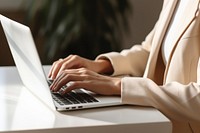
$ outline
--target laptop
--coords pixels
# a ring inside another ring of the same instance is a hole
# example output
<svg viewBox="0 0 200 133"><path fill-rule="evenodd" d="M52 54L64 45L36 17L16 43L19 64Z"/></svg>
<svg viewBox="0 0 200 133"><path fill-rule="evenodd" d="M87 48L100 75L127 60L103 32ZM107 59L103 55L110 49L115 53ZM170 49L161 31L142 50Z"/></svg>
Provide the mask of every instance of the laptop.
<svg viewBox="0 0 200 133"><path fill-rule="evenodd" d="M49 82L44 71L33 39L30 28L24 25L10 19L0 14L0 21L6 37L7 41L15 63L19 74L22 81L25 87L42 102L50 108L54 110L62 111L82 109L91 108L111 106L117 105L121 105L121 98L116 96L105 96L99 95L83 89L82 88L74 90L62 96L59 92L55 93L51 92L49 86Z"/></svg>

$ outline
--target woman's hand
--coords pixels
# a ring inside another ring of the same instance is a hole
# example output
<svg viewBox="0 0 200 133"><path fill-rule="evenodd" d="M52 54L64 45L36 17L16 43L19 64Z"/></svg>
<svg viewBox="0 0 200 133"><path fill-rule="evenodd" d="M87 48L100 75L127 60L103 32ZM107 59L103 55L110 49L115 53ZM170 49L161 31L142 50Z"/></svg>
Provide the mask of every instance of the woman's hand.
<svg viewBox="0 0 200 133"><path fill-rule="evenodd" d="M69 69L86 68L95 72L104 74L113 73L113 69L111 64L109 60L102 60L104 59L98 60L92 60L86 59L76 55L71 55L63 59L59 59L58 61L54 62L51 69L50 70L48 77L52 79L55 79L61 73L65 70Z"/></svg>
<svg viewBox="0 0 200 133"><path fill-rule="evenodd" d="M72 90L80 88L83 88L90 91L94 92L98 94L107 95L120 95L121 93L121 79L119 78L104 76L92 71L85 68L80 68L78 69L71 69L63 70L60 74L54 81L50 88L51 90L55 92L59 91L63 94L64 94ZM61 91L61 87L69 83L68 87L63 91Z"/></svg>

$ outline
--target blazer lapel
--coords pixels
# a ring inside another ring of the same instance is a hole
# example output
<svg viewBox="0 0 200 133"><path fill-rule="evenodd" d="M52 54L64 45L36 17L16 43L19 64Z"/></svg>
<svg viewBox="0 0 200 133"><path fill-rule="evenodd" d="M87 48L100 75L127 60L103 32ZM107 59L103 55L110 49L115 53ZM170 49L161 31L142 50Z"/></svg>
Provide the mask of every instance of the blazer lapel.
<svg viewBox="0 0 200 133"><path fill-rule="evenodd" d="M168 72L168 68L169 68L172 57L175 49L179 41L183 34L187 29L188 27L191 23L195 17L198 10L199 2L199 0L190 0L190 4L187 5L186 9L182 15L181 20L181 22L179 26L178 26L176 31L173 32L175 32L174 35L173 41L172 41L174 45L172 52L170 53L170 57L168 62L166 68L164 76L164 82L166 81L166 77Z"/></svg>
<svg viewBox="0 0 200 133"><path fill-rule="evenodd" d="M178 0L169 0L168 3L162 12L161 11L160 19L157 24L156 26L156 30L154 38L152 44L151 52L150 53L146 68L144 75L144 77L151 78L152 80L154 75L156 64L156 60L157 62L158 55L163 38L165 34L170 21L172 16Z"/></svg>

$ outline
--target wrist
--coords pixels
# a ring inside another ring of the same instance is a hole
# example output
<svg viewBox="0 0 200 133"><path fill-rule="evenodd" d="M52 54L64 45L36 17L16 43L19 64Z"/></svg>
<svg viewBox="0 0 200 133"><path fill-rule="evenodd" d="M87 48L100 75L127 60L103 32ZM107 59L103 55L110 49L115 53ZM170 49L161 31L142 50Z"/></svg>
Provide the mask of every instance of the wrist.
<svg viewBox="0 0 200 133"><path fill-rule="evenodd" d="M97 67L97 72L103 74L107 74L111 75L114 71L113 67L110 61L106 59L99 59L95 61L97 64L96 69Z"/></svg>
<svg viewBox="0 0 200 133"><path fill-rule="evenodd" d="M121 79L120 78L116 78L115 81L115 88L116 86L114 93L115 91L115 95L121 95Z"/></svg>

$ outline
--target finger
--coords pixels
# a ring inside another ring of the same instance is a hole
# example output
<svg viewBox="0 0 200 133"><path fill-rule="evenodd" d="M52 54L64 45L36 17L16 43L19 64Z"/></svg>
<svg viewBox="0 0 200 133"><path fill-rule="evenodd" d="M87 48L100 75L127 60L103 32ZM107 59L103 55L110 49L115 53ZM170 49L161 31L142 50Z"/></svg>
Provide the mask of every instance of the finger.
<svg viewBox="0 0 200 133"><path fill-rule="evenodd" d="M68 82L72 81L76 81L89 80L96 79L96 77L99 77L91 71L88 70L84 68L79 68L81 69L71 69L63 71L58 77L57 76L55 80L54 78L54 81L52 85L50 87L51 90L55 92L60 90L62 86L66 85Z"/></svg>
<svg viewBox="0 0 200 133"><path fill-rule="evenodd" d="M50 89L51 91L56 92L55 88L61 79L63 79L65 75L60 75L60 76L54 79L52 85L51 83ZM69 81L64 81L67 83ZM62 86L66 85L64 84L64 82Z"/></svg>
<svg viewBox="0 0 200 133"><path fill-rule="evenodd" d="M62 90L61 93L63 95L73 90L82 88L86 90L94 92L94 93L106 95L106 94L108 90L106 89L98 88L94 83L92 80L86 80L82 81L76 81L70 82L70 83L65 90Z"/></svg>
<svg viewBox="0 0 200 133"><path fill-rule="evenodd" d="M73 67L77 64L76 63L73 58L69 57L65 59L64 60L64 61L57 74L58 75L60 75L63 71L69 69L73 69L77 67Z"/></svg>
<svg viewBox="0 0 200 133"><path fill-rule="evenodd" d="M53 63L49 71L48 76L50 79L52 75L52 72L54 68L55 63Z"/></svg>
<svg viewBox="0 0 200 133"><path fill-rule="evenodd" d="M62 78L56 82L54 84L51 88L52 91L55 92L60 91L62 88L63 86L65 88L69 86L69 82L72 82L76 80L82 80L75 75L69 75L67 76L66 76Z"/></svg>
<svg viewBox="0 0 200 133"><path fill-rule="evenodd" d="M72 81L81 81L86 79L88 77L86 76L82 76L75 74L69 74L65 75L61 75L57 78L56 79L53 83L51 87L50 87L52 91L56 92L57 91L58 91L65 85L69 82Z"/></svg>
<svg viewBox="0 0 200 133"><path fill-rule="evenodd" d="M58 71L56 75L57 76L61 74L64 70L71 69L77 69L83 66L83 65L82 61L80 57L76 55L70 55L64 59L63 60L59 70Z"/></svg>
<svg viewBox="0 0 200 133"><path fill-rule="evenodd" d="M75 89L76 88L75 84L76 83L72 81L70 82L69 82L65 88L65 89L58 90L60 91L58 92L62 95L63 95Z"/></svg>
<svg viewBox="0 0 200 133"><path fill-rule="evenodd" d="M72 55L68 57L67 56L66 63L67 61L66 66L68 69L77 69L85 65L83 63L83 58L79 57L81 56L76 55Z"/></svg>
<svg viewBox="0 0 200 133"><path fill-rule="evenodd" d="M49 72L48 77L51 78L53 74L53 70L54 72L57 64L58 64L59 60L62 60L60 59L56 61L52 64L50 71L49 69Z"/></svg>
<svg viewBox="0 0 200 133"><path fill-rule="evenodd" d="M64 61L63 59L60 59L54 63L53 64L53 65L50 71L50 77L51 79L55 79L58 74L59 71Z"/></svg>

